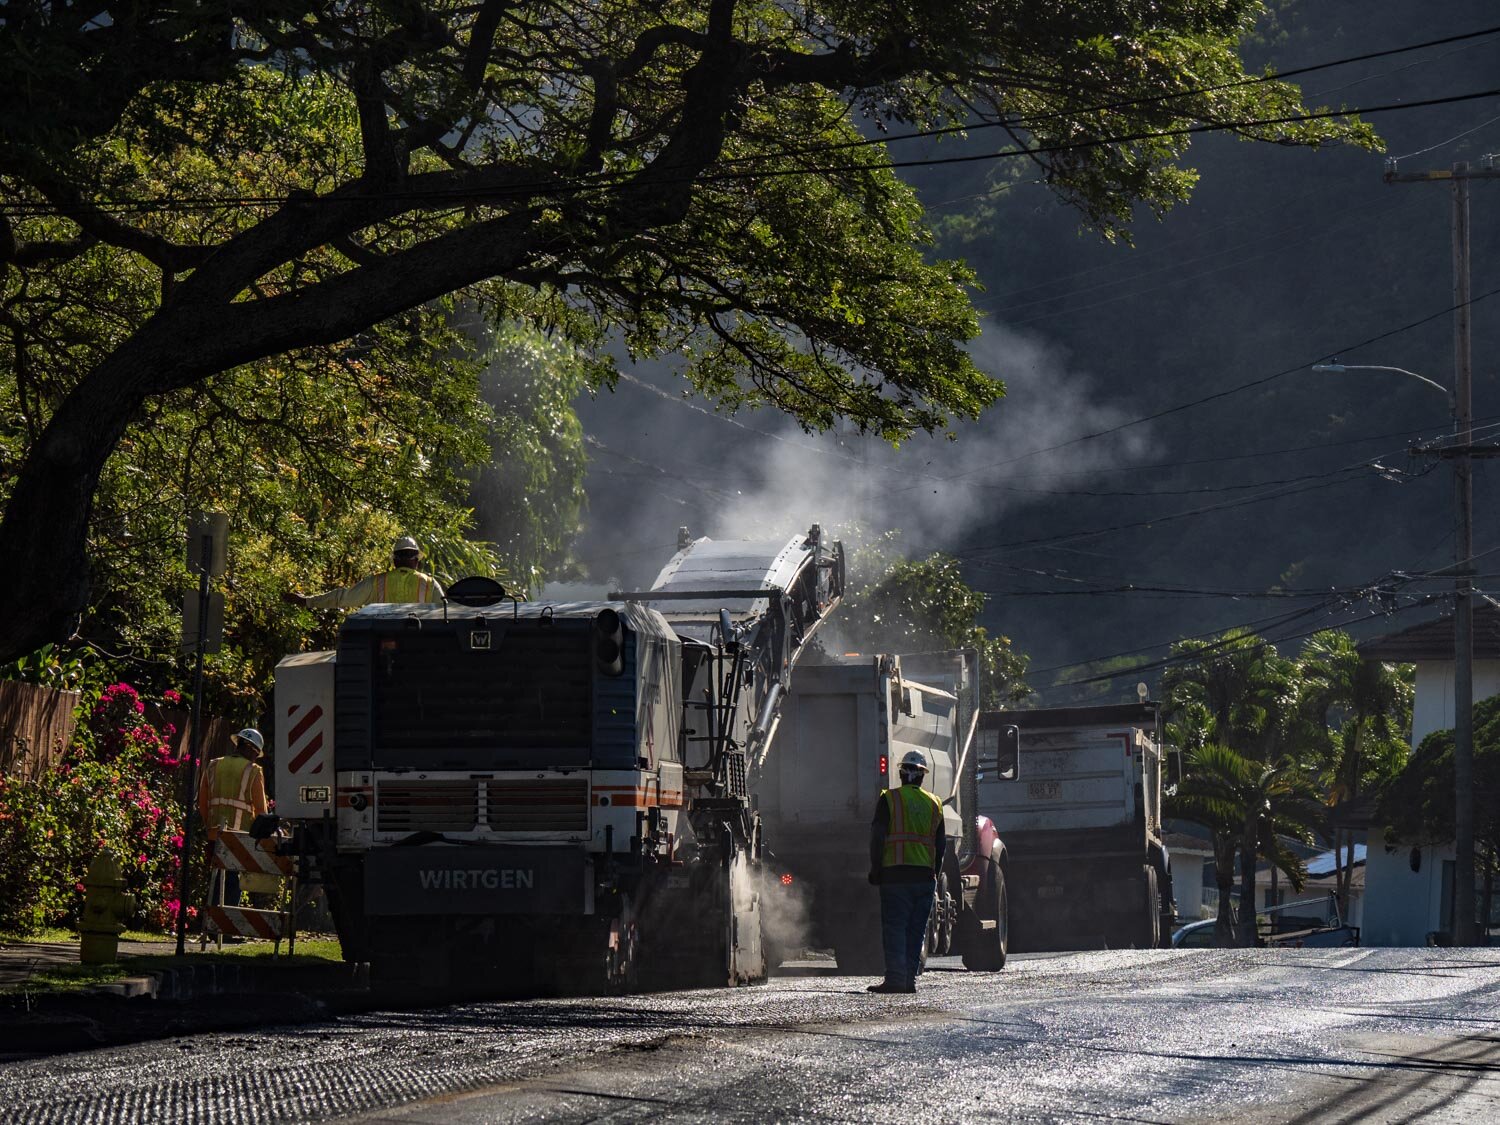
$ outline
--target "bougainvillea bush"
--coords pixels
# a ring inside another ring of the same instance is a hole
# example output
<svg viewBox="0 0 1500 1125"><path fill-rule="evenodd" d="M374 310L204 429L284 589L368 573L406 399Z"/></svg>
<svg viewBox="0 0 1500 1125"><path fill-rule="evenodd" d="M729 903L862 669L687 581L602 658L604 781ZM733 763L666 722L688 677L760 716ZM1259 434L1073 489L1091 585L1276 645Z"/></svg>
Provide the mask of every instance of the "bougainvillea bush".
<svg viewBox="0 0 1500 1125"><path fill-rule="evenodd" d="M164 929L173 921L177 904L176 873L183 821L180 789L185 761L173 754L170 727L160 728L147 718L145 702L131 685L117 682L83 704L84 713L65 756L35 784L0 777L0 930L25 934L50 925L76 926L82 908L85 872L96 853L109 849L120 863L126 890L136 896L136 925ZM169 706L180 702L173 691L164 700Z"/></svg>

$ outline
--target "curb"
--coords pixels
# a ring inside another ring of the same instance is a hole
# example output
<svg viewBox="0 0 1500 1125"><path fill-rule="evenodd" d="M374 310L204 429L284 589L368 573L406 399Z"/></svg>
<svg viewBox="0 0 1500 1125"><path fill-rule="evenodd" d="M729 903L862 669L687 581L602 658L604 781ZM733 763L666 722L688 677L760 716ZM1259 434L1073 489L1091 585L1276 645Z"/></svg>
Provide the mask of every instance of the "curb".
<svg viewBox="0 0 1500 1125"><path fill-rule="evenodd" d="M367 992L350 964L259 966L217 963L172 966L78 990L34 997L23 1010L0 1008L0 1056L31 1057L91 1049L115 1044L278 1023L296 1024L327 1018L332 1009L358 1009L366 1003Z"/></svg>

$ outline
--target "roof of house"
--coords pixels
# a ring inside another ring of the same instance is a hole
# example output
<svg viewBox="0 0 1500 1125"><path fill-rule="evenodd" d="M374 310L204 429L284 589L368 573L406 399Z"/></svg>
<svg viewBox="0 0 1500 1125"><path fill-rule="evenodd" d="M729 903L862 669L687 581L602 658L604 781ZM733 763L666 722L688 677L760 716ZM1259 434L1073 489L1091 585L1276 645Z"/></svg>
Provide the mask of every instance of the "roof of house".
<svg viewBox="0 0 1500 1125"><path fill-rule="evenodd" d="M1313 877L1331 874L1336 870L1336 859L1333 851L1326 851L1306 861L1306 868L1309 876ZM1354 862L1356 866L1361 865L1365 862L1367 851L1366 845L1356 843L1353 848Z"/></svg>
<svg viewBox="0 0 1500 1125"><path fill-rule="evenodd" d="M1164 835L1164 843L1169 854L1188 853L1210 855L1214 854L1212 840L1186 833L1169 831Z"/></svg>
<svg viewBox="0 0 1500 1125"><path fill-rule="evenodd" d="M1378 660L1406 663L1429 661L1452 660L1454 656L1454 637L1453 618L1451 612L1399 631L1369 639L1356 646L1363 656ZM1500 659L1500 609L1481 600L1474 598L1473 619L1473 645L1476 658Z"/></svg>

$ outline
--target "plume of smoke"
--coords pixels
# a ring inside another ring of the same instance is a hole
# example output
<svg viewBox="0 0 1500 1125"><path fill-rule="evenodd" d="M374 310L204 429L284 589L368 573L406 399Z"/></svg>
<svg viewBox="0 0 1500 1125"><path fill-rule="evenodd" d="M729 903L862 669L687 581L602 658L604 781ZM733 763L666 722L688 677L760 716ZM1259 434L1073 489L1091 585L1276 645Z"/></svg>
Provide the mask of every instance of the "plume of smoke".
<svg viewBox="0 0 1500 1125"><path fill-rule="evenodd" d="M1076 474L1135 462L1151 452L1150 436L1140 427L1052 451L1048 449L1125 421L1125 411L1100 400L1098 376L1073 368L1062 351L1035 337L992 324L970 348L978 366L1005 379L1007 396L975 423L958 423L949 434L919 435L897 447L848 431L808 436L782 415L765 410L731 419L720 417L693 400L679 400L664 371L630 380L609 401L586 404L582 411L592 439L590 526L581 552L594 573L629 574L646 581L674 550L677 526L718 538L772 538L795 534L815 521L854 540L898 529L903 550L918 556L960 544L980 525L992 531L1006 514L1086 479Z"/></svg>

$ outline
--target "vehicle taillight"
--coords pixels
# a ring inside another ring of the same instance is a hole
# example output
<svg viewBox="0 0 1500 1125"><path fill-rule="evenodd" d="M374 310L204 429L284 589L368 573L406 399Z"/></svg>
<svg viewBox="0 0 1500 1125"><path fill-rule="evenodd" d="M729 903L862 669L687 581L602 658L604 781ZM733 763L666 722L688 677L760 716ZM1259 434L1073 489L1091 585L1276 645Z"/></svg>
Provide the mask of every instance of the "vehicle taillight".
<svg viewBox="0 0 1500 1125"><path fill-rule="evenodd" d="M781 884L784 886L791 886L793 883L793 875L790 873L783 873L780 877Z"/></svg>

